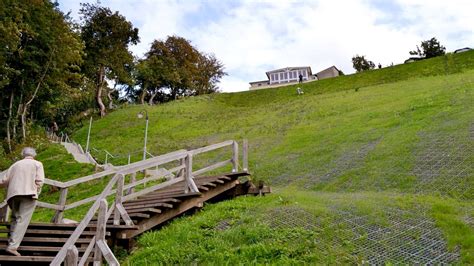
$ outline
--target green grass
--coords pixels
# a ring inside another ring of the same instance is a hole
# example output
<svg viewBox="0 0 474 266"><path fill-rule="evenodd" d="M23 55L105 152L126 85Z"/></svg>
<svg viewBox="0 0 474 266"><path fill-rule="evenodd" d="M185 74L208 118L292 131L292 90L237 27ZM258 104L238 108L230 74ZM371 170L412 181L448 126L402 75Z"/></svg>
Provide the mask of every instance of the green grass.
<svg viewBox="0 0 474 266"><path fill-rule="evenodd" d="M139 247L125 262L130 265L179 264L248 264L361 263L369 255L356 253L357 243L353 243L351 233L343 223L335 229L323 226L338 223L333 209L352 208L367 215L374 224L383 225L391 222L385 215L389 209L394 208L418 215L419 207L426 211L424 215L440 229L451 250L460 249L460 263L474 264L474 231L463 218L464 213L474 210L474 181L471 131L474 121L474 52L452 54L419 62L309 83L302 84L304 95L297 95L295 86L228 94L218 94L189 98L153 107L143 106L131 106L109 114L105 119L94 121L90 146L120 155L111 162L117 164L125 163L127 155L131 152L134 160L139 160L143 139L145 121L136 118L136 113L145 108L149 114L148 150L156 155L184 148L190 149L230 139L250 139L250 168L254 179L263 180L274 186L276 193L266 198L245 197L206 207L204 211L193 217L183 217L158 231L144 234L139 240ZM414 174L420 155L429 152L428 148L440 148L434 141L437 137L454 140L446 149L462 147L467 152L458 164L448 166L466 170L462 174L469 176L460 183L447 169L442 168L435 179L426 183ZM318 217L319 229L307 230L303 228L273 228L266 215L282 206L297 206ZM196 159L198 165L220 160L230 153L218 152ZM72 138L85 145L87 128L81 128ZM231 225L226 231L214 229L222 220ZM84 195L94 193L101 186L95 186L95 190L80 192ZM49 171L58 172L58 164Z"/></svg>

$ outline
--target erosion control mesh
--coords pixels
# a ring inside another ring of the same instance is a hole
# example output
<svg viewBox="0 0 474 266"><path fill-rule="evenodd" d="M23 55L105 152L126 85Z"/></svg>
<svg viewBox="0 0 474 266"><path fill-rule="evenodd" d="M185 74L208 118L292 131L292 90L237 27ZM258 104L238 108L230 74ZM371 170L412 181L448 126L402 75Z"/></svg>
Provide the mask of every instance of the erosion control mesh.
<svg viewBox="0 0 474 266"><path fill-rule="evenodd" d="M297 227L320 232L333 232L331 246L341 246L349 243L353 244L354 256L362 259L364 263L371 264L403 263L410 264L453 264L459 259L459 249L449 250L440 230L435 225L433 221L426 216L422 210L412 211L407 211L391 208L383 212L384 222L375 222L372 216L358 212L353 208L341 208L333 207L330 212L334 215L332 221L323 223L313 214L296 206L287 206L276 208L266 213L263 218L270 227L277 229L291 229Z"/></svg>
<svg viewBox="0 0 474 266"><path fill-rule="evenodd" d="M447 195L462 199L468 199L472 198L474 192L473 187L474 168L473 163L474 142L468 138L450 135L446 136L434 134L421 134L421 139L415 153L416 162L412 172L417 178L417 183L415 187L415 192L421 193L428 192L434 192L441 195Z"/></svg>

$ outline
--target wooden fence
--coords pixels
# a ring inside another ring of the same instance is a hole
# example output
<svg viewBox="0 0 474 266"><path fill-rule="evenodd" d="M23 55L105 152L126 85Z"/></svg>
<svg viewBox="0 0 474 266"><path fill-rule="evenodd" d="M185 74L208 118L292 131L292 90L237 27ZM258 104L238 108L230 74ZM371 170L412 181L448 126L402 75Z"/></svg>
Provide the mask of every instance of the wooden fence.
<svg viewBox="0 0 474 266"><path fill-rule="evenodd" d="M232 172L237 172L239 168L239 149L237 141L230 140L220 143L188 151L180 150L145 160L65 182L59 182L54 180L46 179L45 184L59 188L60 196L57 204L53 204L39 201L37 206L56 210L53 222L61 222L65 211L78 207L85 204L94 202L92 206L69 238L54 259L51 265L59 265L65 261L78 261L80 265L84 265L92 251L94 251L94 263L100 263L104 257L109 265L118 265L118 261L110 250L105 241L106 223L113 213L113 225L119 225L122 221L127 225L134 225L122 204L124 201L138 197L161 188L183 181L184 185L183 192L200 192L192 177L232 164ZM76 185L111 176L112 177L101 193L72 203L66 204L69 189ZM193 170L193 159L196 155L227 147L231 147L231 158L213 164L197 170ZM77 258L77 250L75 243L96 214L97 212L97 231L81 258ZM135 177L149 169L154 169L173 162L178 165L151 176L146 176L138 181ZM248 155L248 142L244 140L242 161L243 165L242 170L248 171ZM173 177L162 183L151 182L157 181L169 174ZM136 186L150 184L139 191L135 191ZM128 175L130 181L127 185L124 183ZM111 204L106 200L111 198Z"/></svg>

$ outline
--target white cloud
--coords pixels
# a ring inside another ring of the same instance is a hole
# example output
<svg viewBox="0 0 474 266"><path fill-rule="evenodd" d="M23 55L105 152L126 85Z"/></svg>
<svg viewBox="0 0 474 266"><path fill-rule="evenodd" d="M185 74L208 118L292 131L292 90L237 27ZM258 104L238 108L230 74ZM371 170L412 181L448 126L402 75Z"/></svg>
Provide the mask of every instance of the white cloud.
<svg viewBox="0 0 474 266"><path fill-rule="evenodd" d="M229 75L223 79L220 85L223 91L236 91L248 89L248 82L265 79L265 72L274 68L310 65L314 73L334 64L347 73L352 73L351 57L357 54L366 55L369 60L385 65L402 62L409 56L408 52L423 40L436 36L449 51L462 47L474 45L474 16L470 15L474 7L474 1L466 0L451 1L393 0L389 4L398 6L397 10L391 10L387 2L376 3L366 0L345 1L341 0L287 1L227 1L209 0L193 1L171 0L107 1L103 0L102 4L122 13L140 29L141 44L131 49L139 56L145 52L153 40L175 34L189 39L199 50L215 54L224 64ZM65 7L76 5L65 1Z"/></svg>

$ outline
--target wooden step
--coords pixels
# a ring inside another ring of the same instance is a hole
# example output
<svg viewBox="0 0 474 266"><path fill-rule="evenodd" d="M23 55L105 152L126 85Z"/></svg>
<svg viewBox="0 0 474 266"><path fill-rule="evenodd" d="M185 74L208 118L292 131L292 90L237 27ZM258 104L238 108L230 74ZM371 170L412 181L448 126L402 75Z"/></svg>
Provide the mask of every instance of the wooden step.
<svg viewBox="0 0 474 266"><path fill-rule="evenodd" d="M63 247L61 246L54 247L52 246L30 246L20 245L20 248L19 246L18 250L21 254L22 251L37 252L59 252L59 250ZM5 253L4 249L8 246L0 243L0 252ZM80 252L84 252L86 249L86 247L77 247L78 251Z"/></svg>
<svg viewBox="0 0 474 266"><path fill-rule="evenodd" d="M56 230L36 229L27 229L25 235L70 235L74 232L70 230ZM94 231L85 231L80 235L83 236L93 236L97 233ZM11 230L5 229L0 229L0 233L9 233L10 231ZM110 232L106 232L106 235L110 236Z"/></svg>
<svg viewBox="0 0 474 266"><path fill-rule="evenodd" d="M65 243L68 239L68 238L48 237L24 237L22 241L22 243L28 242L31 243ZM88 243L92 240L90 238L84 239L86 238L80 238L75 242L78 243ZM0 239L0 243L4 242L8 242L8 238L1 237Z"/></svg>
<svg viewBox="0 0 474 266"><path fill-rule="evenodd" d="M153 198L149 197L151 198L137 198L137 199L124 202L123 203L124 206L132 204L133 205L134 203L147 202L151 200L153 200L153 202L171 203L177 203L181 202L181 200L173 198L157 199Z"/></svg>
<svg viewBox="0 0 474 266"><path fill-rule="evenodd" d="M0 264L3 265L9 265L9 264L3 262L51 262L54 258L54 256L20 256L4 255L0 255Z"/></svg>
<svg viewBox="0 0 474 266"><path fill-rule="evenodd" d="M164 203L160 203L152 202L153 201L146 203L142 203L131 205L124 206L125 210L129 210L140 209L151 207L154 207L173 208L173 206L172 204Z"/></svg>

